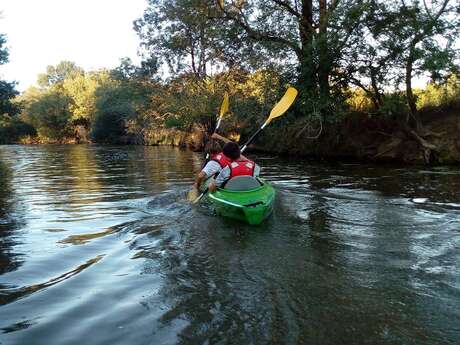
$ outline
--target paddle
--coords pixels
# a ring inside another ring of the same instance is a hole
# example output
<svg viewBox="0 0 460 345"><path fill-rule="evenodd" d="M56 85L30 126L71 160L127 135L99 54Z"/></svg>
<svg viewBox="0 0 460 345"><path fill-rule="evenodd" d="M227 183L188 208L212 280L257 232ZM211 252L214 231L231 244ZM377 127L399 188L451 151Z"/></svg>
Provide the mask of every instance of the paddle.
<svg viewBox="0 0 460 345"><path fill-rule="evenodd" d="M224 93L224 98L221 105L219 113L219 117L215 128L214 131L215 134L220 126L223 116L228 112L229 106L229 97L227 92ZM206 155L205 160L203 167L205 166L208 161L210 156L209 151Z"/></svg>
<svg viewBox="0 0 460 345"><path fill-rule="evenodd" d="M274 107L270 113L270 115L262 126L255 132L241 149L241 152L245 151L248 145L250 145L253 141L258 135L274 118L282 116L290 107L293 103L298 93L296 89L290 86L282 98Z"/></svg>
<svg viewBox="0 0 460 345"><path fill-rule="evenodd" d="M289 87L285 94L277 104L273 108L269 116L262 126L256 131L242 147L240 150L242 154L246 149L254 140L261 131L275 118L282 116L290 107L293 103L298 93L296 89L292 87ZM191 203L195 204L200 201L203 196L208 192L208 187Z"/></svg>
<svg viewBox="0 0 460 345"><path fill-rule="evenodd" d="M223 100L219 111L219 115L218 120L214 131L215 134L220 126L222 119L227 112L228 112L229 106L229 97L227 91L226 93L225 91ZM195 199L197 198L196 194L196 190L194 187L188 194L188 199L190 200ZM209 152L205 155L205 159L204 163L202 167L206 165L209 160L210 156Z"/></svg>

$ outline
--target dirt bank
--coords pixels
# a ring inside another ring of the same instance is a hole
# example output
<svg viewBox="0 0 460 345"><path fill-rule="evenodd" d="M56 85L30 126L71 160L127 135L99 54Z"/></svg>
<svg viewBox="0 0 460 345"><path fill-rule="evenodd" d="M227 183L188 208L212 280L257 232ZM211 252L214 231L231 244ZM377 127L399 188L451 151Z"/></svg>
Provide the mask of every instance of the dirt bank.
<svg viewBox="0 0 460 345"><path fill-rule="evenodd" d="M394 162L410 164L427 164L427 158L424 149L418 140L401 129L401 125L395 120L369 116L361 114L351 114L340 122L332 124L325 124L319 137L312 140L307 133L301 131L302 123L294 123L284 127L278 125L267 129L251 148L255 150L293 156L326 159L353 159L361 161L388 162ZM422 114L425 127L425 134L424 139L435 148L431 151L428 164L460 164L460 111L450 110L442 113L430 112ZM194 150L202 149L205 135L196 129L191 133L169 130L159 130L144 143L148 145L171 145L187 147Z"/></svg>

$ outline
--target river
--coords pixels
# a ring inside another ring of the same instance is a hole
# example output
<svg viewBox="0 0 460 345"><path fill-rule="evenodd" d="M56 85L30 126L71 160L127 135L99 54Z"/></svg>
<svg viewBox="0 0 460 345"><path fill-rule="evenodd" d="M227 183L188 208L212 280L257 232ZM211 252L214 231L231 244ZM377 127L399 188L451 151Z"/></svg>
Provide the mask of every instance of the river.
<svg viewBox="0 0 460 345"><path fill-rule="evenodd" d="M192 207L185 197L202 162L201 154L167 147L65 146L14 146L0 146L0 344L60 344L456 344L460 343L460 167L402 167L286 160L266 155L253 156L262 167L262 174L276 187L277 197L274 214L260 226L251 226L218 217L204 204Z"/></svg>

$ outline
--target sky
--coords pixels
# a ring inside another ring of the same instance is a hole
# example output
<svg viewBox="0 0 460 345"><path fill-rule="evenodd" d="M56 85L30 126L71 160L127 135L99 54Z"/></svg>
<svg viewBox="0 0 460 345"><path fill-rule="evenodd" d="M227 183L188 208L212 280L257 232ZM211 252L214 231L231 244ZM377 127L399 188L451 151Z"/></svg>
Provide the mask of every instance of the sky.
<svg viewBox="0 0 460 345"><path fill-rule="evenodd" d="M141 16L147 5L146 0L0 0L0 33L6 34L10 56L8 64L0 66L0 79L19 82L17 89L23 91L28 87L36 83L37 75L46 71L47 65L55 65L64 60L69 60L88 71L105 67L110 68L117 66L121 57L129 57L136 63L140 61L137 55L139 41L133 27L133 21Z"/></svg>

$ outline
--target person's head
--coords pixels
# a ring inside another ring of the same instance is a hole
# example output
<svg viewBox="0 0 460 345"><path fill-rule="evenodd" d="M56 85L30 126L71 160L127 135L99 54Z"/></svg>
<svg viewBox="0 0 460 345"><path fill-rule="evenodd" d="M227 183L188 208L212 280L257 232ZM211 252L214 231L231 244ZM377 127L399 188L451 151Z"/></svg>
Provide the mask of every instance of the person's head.
<svg viewBox="0 0 460 345"><path fill-rule="evenodd" d="M237 144L234 142L229 142L224 145L223 152L224 155L233 160L235 160L239 158L240 156L240 150L238 144Z"/></svg>
<svg viewBox="0 0 460 345"><path fill-rule="evenodd" d="M216 140L209 140L205 146L205 152L211 154L217 154L221 152L222 152L222 147L218 141Z"/></svg>

